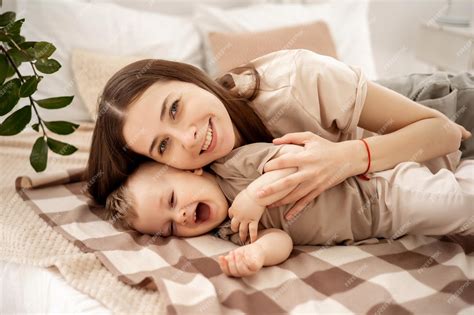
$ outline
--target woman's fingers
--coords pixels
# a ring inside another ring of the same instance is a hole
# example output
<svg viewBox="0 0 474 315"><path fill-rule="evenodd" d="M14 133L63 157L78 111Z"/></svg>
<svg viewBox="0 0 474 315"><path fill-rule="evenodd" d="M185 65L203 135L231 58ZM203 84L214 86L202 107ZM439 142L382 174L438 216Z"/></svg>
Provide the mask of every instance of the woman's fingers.
<svg viewBox="0 0 474 315"><path fill-rule="evenodd" d="M287 153L267 162L264 167L264 172L267 172L279 169L291 167L298 167L301 163L301 157L298 157L298 154L291 153Z"/></svg>
<svg viewBox="0 0 474 315"><path fill-rule="evenodd" d="M288 187L295 186L306 180L305 175L301 172L297 172L290 175L280 179L276 181L276 182L261 188L257 192L257 197L260 198L265 197L288 188Z"/></svg>
<svg viewBox="0 0 474 315"><path fill-rule="evenodd" d="M285 215L285 219L287 220L291 220L301 212L306 206L310 201L314 199L319 195L320 191L319 189L314 189L311 193L307 195L302 199L299 200Z"/></svg>
<svg viewBox="0 0 474 315"><path fill-rule="evenodd" d="M461 130L462 136L462 140L465 140L471 137L472 135L472 133L466 129L465 128L465 127L457 123L453 122L450 119L448 123L453 123Z"/></svg>
<svg viewBox="0 0 474 315"><path fill-rule="evenodd" d="M472 133L467 130L462 126L461 125L462 129L461 127L462 135L462 139L465 140L471 137L472 135Z"/></svg>
<svg viewBox="0 0 474 315"><path fill-rule="evenodd" d="M283 197L279 200L278 200L271 204L267 206L267 207L271 208L280 206L284 204L286 204L282 202L285 201L287 197L292 195L300 189L301 189L301 185L297 185L292 191L287 194L287 196Z"/></svg>
<svg viewBox="0 0 474 315"><path fill-rule="evenodd" d="M306 187L303 182L302 184L298 185L295 189L286 196L285 197L270 205L270 207L276 207L287 204L296 202L311 192L314 188L313 188L308 184L310 183L306 183Z"/></svg>
<svg viewBox="0 0 474 315"><path fill-rule="evenodd" d="M282 143L290 144L288 143L297 144L304 144L305 141L308 141L312 139L316 136L314 133L307 131L305 132L290 133L278 138L273 139L273 143L276 144L284 144Z"/></svg>

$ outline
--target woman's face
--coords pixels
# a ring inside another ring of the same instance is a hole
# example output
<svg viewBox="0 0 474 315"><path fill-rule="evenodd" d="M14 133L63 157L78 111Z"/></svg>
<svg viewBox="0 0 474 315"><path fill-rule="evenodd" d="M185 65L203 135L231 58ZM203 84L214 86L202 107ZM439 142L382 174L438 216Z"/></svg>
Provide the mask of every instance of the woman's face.
<svg viewBox="0 0 474 315"><path fill-rule="evenodd" d="M134 102L130 104L126 112L123 133L128 148L139 154L180 169L194 169L202 167L228 154L233 148L236 142L236 131L228 113L222 102L213 94L191 83L175 81L158 82L151 86Z"/></svg>

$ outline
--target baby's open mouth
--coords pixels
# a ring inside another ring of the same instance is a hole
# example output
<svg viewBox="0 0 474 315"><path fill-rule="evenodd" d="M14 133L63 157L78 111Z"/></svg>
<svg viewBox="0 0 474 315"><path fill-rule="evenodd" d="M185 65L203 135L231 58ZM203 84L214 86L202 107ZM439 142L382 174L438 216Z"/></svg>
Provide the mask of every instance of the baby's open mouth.
<svg viewBox="0 0 474 315"><path fill-rule="evenodd" d="M200 223L204 222L209 218L210 214L210 206L205 203L199 202L196 208L194 215L195 219L195 223Z"/></svg>

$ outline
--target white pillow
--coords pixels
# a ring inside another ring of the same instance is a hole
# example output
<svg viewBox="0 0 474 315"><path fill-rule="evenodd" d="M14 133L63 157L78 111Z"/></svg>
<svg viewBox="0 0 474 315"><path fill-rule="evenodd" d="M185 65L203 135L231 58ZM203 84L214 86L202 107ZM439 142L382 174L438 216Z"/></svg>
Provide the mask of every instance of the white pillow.
<svg viewBox="0 0 474 315"><path fill-rule="evenodd" d="M197 6L193 19L203 38L206 70L212 77L218 74L214 55L210 46L208 38L208 32L238 32L266 30L279 27L299 24L319 20L323 20L329 25L332 36L336 45L337 53L341 61L353 65L357 65L361 67L369 79L376 79L375 65L371 45L368 18L368 0L346 0L342 1L334 0L316 4L262 4L227 10L205 5ZM281 49L291 49L291 41L289 44ZM237 46L230 49L238 49Z"/></svg>
<svg viewBox="0 0 474 315"><path fill-rule="evenodd" d="M28 41L47 41L53 43L57 49L51 57L61 62L62 68L54 74L45 75L34 96L38 99L59 96L76 95L72 103L63 109L53 110L46 110L40 109L40 115L46 120L61 120L82 121L91 119L77 92L70 65L71 53L74 48L84 49L106 54L111 54L119 56L145 56L180 61L192 64L202 69L202 58L200 36L193 23L186 18L131 9L112 3L92 3L87 1L41 0L19 0L17 4L17 18L25 18L22 33ZM31 71L30 66L22 65L22 70Z"/></svg>

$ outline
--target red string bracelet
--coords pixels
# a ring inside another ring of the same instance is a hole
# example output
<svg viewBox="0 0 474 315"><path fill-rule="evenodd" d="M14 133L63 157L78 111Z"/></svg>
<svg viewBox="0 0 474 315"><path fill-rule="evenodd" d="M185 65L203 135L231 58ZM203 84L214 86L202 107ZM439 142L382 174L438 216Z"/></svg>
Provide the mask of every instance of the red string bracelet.
<svg viewBox="0 0 474 315"><path fill-rule="evenodd" d="M365 145L368 155L368 166L366 170L363 174L357 175L360 178L366 180L370 180L370 178L365 175L369 170L370 169L371 161L371 156L368 144L367 143L364 139L360 139Z"/></svg>

